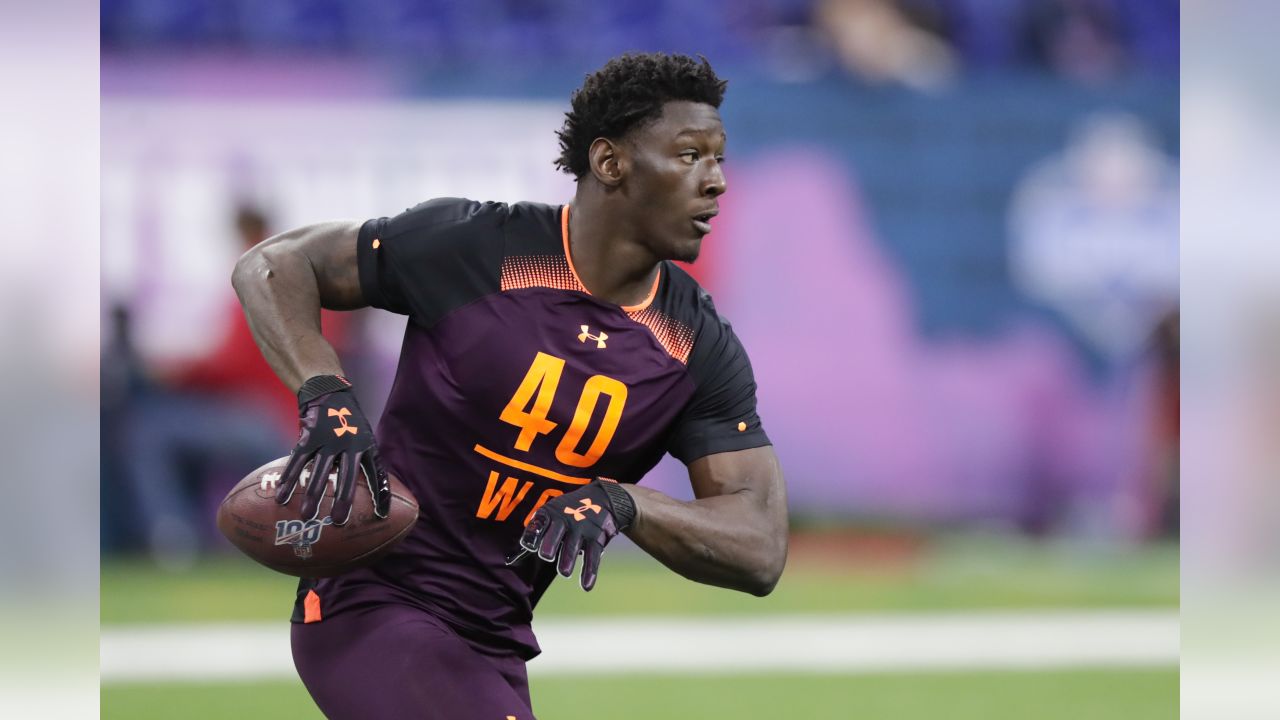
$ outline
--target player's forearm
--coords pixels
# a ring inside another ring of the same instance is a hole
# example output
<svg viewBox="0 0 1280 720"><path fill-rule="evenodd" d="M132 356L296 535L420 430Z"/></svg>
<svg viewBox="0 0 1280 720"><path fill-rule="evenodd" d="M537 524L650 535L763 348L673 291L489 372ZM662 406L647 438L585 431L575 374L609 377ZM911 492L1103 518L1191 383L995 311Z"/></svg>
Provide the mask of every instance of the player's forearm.
<svg viewBox="0 0 1280 720"><path fill-rule="evenodd" d="M333 347L321 334L321 302L318 282L310 261L296 245L309 229L304 228L271 238L246 253L237 263L232 279L233 285L239 297L255 340L265 359L286 386L295 392L309 378L317 375L342 374L341 364Z"/></svg>
<svg viewBox="0 0 1280 720"><path fill-rule="evenodd" d="M784 499L759 497L759 491L748 490L686 502L677 500L657 491L629 484L637 509L636 519L626 533L634 542L669 568L690 580L764 596L771 592L781 575L786 559L788 534Z"/></svg>

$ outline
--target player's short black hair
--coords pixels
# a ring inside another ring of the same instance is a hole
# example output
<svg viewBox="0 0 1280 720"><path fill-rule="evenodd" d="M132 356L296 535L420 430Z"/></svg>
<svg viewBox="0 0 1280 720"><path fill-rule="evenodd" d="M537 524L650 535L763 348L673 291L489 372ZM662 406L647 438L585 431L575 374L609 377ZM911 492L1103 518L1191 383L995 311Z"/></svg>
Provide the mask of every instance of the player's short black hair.
<svg viewBox="0 0 1280 720"><path fill-rule="evenodd" d="M694 58L679 54L650 53L646 54L625 54L609 61L603 68L587 76L582 86L571 95L571 108L558 135L562 152L554 164L561 170L579 179L589 171L588 153L591 143L598 137L618 139L630 131L658 117L664 104L670 101L688 101L707 104L717 108L721 105L727 82L719 78L704 57Z"/></svg>

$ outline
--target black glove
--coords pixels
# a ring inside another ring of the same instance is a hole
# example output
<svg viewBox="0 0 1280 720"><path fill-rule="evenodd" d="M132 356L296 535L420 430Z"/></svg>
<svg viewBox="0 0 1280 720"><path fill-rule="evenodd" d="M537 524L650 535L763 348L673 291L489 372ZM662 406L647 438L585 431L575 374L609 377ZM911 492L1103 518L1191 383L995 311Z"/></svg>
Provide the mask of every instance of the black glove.
<svg viewBox="0 0 1280 720"><path fill-rule="evenodd" d="M279 504L287 504L299 483L304 467L314 457L301 513L304 520L317 518L329 474L337 464L338 481L330 514L335 525L344 525L349 518L357 480L362 467L373 499L374 513L381 518L388 516L391 496L387 474L380 461L371 426L359 407L350 382L341 376L326 375L309 378L299 391L300 435L281 477L276 499Z"/></svg>
<svg viewBox="0 0 1280 720"><path fill-rule="evenodd" d="M630 525L636 514L634 503L629 493L613 480L597 479L586 486L548 501L535 514L526 527L520 539L521 550L507 560L508 565L514 564L530 553L536 553L543 561L556 562L557 571L566 578L571 576L579 551L584 556L580 579L583 590L590 591L595 584L604 547L616 534Z"/></svg>

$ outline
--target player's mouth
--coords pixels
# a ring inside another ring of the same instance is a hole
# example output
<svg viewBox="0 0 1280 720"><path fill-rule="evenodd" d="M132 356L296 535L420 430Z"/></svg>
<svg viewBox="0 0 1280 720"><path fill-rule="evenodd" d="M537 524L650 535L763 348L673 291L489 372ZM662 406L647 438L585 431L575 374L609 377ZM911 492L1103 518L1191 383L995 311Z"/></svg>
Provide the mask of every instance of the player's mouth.
<svg viewBox="0 0 1280 720"><path fill-rule="evenodd" d="M718 215L718 210L711 210L693 216L692 222L695 228L700 234L705 235L711 232L712 228L710 223L711 219Z"/></svg>

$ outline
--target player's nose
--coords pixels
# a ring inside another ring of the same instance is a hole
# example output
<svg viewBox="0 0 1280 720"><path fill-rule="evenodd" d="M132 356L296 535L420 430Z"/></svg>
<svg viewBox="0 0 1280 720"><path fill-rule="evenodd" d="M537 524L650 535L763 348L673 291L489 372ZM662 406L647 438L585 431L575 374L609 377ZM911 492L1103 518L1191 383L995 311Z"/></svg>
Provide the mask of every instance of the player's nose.
<svg viewBox="0 0 1280 720"><path fill-rule="evenodd" d="M719 162L712 162L710 169L702 178L700 190L703 196L714 197L724 194L727 188L726 184L726 180Z"/></svg>

